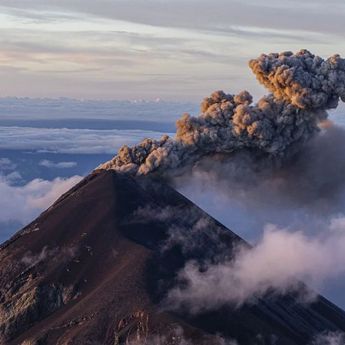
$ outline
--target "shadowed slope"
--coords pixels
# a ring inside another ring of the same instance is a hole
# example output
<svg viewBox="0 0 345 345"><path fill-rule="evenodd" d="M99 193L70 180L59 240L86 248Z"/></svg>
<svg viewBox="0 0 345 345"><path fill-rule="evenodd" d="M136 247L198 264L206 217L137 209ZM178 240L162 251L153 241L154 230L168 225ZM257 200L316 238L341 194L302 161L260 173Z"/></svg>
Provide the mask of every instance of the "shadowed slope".
<svg viewBox="0 0 345 345"><path fill-rule="evenodd" d="M270 344L272 339L279 338L279 344L307 344L313 335L326 330L345 330L345 313L323 298L310 305L299 304L293 296L277 297L268 297L251 306L244 306L239 311L226 306L217 311L191 316L182 313L163 311L160 305L166 293L176 282L176 274L190 258L201 262L231 256L233 248L241 239L209 216L177 192L168 186L148 178L136 179L110 171L100 171L92 174L63 196L37 219L0 247L0 343L7 344L181 344L182 337L190 344L222 344L219 334L227 338L236 338L240 345ZM194 231L193 226L201 218L208 223L201 231Z"/></svg>

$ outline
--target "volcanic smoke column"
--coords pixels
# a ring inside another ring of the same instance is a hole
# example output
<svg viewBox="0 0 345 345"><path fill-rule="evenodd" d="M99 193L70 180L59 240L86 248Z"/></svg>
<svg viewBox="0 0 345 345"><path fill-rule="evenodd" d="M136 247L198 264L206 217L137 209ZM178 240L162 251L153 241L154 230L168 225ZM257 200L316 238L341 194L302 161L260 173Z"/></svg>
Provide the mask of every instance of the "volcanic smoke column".
<svg viewBox="0 0 345 345"><path fill-rule="evenodd" d="M164 173L196 162L202 157L219 153L229 153L244 149L256 149L273 156L283 157L292 146L297 147L303 144L319 131L318 123L327 117L327 110L338 106L339 98L345 102L345 60L337 54L325 60L312 54L305 49L295 54L288 52L263 55L250 61L249 65L260 83L264 85L271 93L260 99L257 104L252 104L252 97L249 92L243 91L236 95L226 94L222 91L216 91L202 102L200 115L196 117L185 114L176 122L177 130L174 139L166 135L159 140L146 139L134 147L123 146L112 160L101 165L96 169L110 169L135 175L144 175L154 172Z"/></svg>

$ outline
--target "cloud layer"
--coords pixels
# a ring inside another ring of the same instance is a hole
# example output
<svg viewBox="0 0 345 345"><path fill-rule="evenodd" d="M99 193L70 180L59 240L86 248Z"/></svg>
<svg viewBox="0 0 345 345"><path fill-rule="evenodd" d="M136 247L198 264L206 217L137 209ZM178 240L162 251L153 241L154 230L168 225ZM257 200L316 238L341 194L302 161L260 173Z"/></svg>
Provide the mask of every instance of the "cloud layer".
<svg viewBox="0 0 345 345"><path fill-rule="evenodd" d="M70 154L77 153L83 154L112 153L125 143L131 144L136 142L147 136L157 138L161 136L159 132L136 130L100 130L86 129L46 128L16 127L6 127L0 127L0 149L34 151L60 153L66 153Z"/></svg>
<svg viewBox="0 0 345 345"><path fill-rule="evenodd" d="M68 190L83 178L79 176L74 176L66 179L57 178L51 181L35 179L23 186L13 186L9 181L2 178L0 180L0 220L1 228L3 228L6 223L12 223L24 225L32 220L51 205L59 196ZM0 241L3 241L7 235L0 232Z"/></svg>

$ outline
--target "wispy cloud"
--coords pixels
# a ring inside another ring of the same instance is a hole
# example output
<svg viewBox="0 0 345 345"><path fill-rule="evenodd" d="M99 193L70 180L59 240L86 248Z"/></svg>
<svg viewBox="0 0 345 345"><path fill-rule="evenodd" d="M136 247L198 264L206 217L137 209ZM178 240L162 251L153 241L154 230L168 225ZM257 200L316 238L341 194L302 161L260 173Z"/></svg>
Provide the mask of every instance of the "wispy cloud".
<svg viewBox="0 0 345 345"><path fill-rule="evenodd" d="M315 294L301 287L301 280L315 288L320 288L325 282L345 275L345 261L343 254L345 247L345 219L343 215L333 219L322 235L314 237L307 236L301 232L293 232L283 229L278 229L274 226L267 227L262 238L254 248L250 249L246 246L239 247L233 260L202 266L190 261L180 273L180 278L183 282L183 287L174 288L169 295L169 301L175 305L187 304L190 312L197 312L201 310L214 309L226 304L240 306L244 303L256 303L257 299L271 292L284 295L289 292L302 292L300 297L306 301L313 301Z"/></svg>
<svg viewBox="0 0 345 345"><path fill-rule="evenodd" d="M0 181L0 193L1 197L0 202L0 224L12 222L23 225L30 221L40 213L51 205L58 197L69 189L74 185L81 180L81 176L74 176L67 179L57 178L51 181L39 179L35 179L23 186L12 186L8 180L1 178ZM0 231L0 242L3 235Z"/></svg>
<svg viewBox="0 0 345 345"><path fill-rule="evenodd" d="M5 171L13 170L17 167L16 166L9 158L3 157L4 158L0 158L0 172Z"/></svg>
<svg viewBox="0 0 345 345"><path fill-rule="evenodd" d="M102 1L102 6L89 0L83 1L53 1L47 2L40 0L31 1L31 9L27 11L27 15L36 20L40 17L34 15L35 11L52 11L66 13L81 13L95 17L126 21L139 24L154 26L184 28L195 28L207 30L217 29L224 25L228 26L230 19L232 25L240 25L279 29L317 31L328 32L338 29L340 34L341 15L345 8L341 0L333 0L329 4L326 8L323 1L306 1L296 6L297 1L291 0L281 3L270 0L265 0L260 2L249 0L244 1L232 0L218 0L215 4L205 0L197 1L191 0L185 1L179 0L172 2L157 0L134 0L129 3L121 0L109 1ZM5 0L2 5L21 11L24 16L26 1L14 1ZM313 16L328 19L332 16L334 20L323 24L312 20ZM194 17L195 10L198 10L198 17Z"/></svg>
<svg viewBox="0 0 345 345"><path fill-rule="evenodd" d="M313 341L312 341L311 345L343 345L345 342L345 334L340 332L324 332L324 333L317 335Z"/></svg>
<svg viewBox="0 0 345 345"><path fill-rule="evenodd" d="M218 0L214 3L193 0L168 2L159 0L111 1L102 0L96 3L89 1L50 1L32 0L28 10L27 1L5 1L1 3L0 25L1 37L0 71L4 93L8 95L53 96L59 95L83 97L123 98L156 97L185 99L190 98L199 99L213 89L228 88L226 80L233 81L234 92L254 84L246 66L247 60L261 53L264 46L265 51L297 50L304 47L325 55L337 52L342 53L337 41L343 36L343 18L345 7L340 0L335 0L328 6L308 1L298 4L293 0L282 3L265 0L259 4L255 1L233 1ZM12 83L7 82L10 78L8 68L12 69ZM200 78L208 81L200 84Z"/></svg>
<svg viewBox="0 0 345 345"><path fill-rule="evenodd" d="M72 168L77 166L77 163L75 162L55 162L48 160L41 160L39 163L39 165L47 168L60 168L64 169L68 168Z"/></svg>

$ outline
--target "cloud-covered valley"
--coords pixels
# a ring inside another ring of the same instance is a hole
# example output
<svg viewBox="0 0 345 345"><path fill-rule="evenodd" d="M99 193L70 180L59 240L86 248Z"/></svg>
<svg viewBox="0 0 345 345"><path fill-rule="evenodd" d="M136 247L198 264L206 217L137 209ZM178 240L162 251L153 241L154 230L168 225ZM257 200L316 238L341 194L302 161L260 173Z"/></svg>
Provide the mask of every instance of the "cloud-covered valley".
<svg viewBox="0 0 345 345"><path fill-rule="evenodd" d="M82 176L73 176L67 179L57 178L51 181L39 179L35 179L25 185L19 186L15 186L9 180L4 177L0 177L0 242L3 242L13 230L17 230L31 221L43 211L49 207L54 201L78 182L81 180Z"/></svg>

